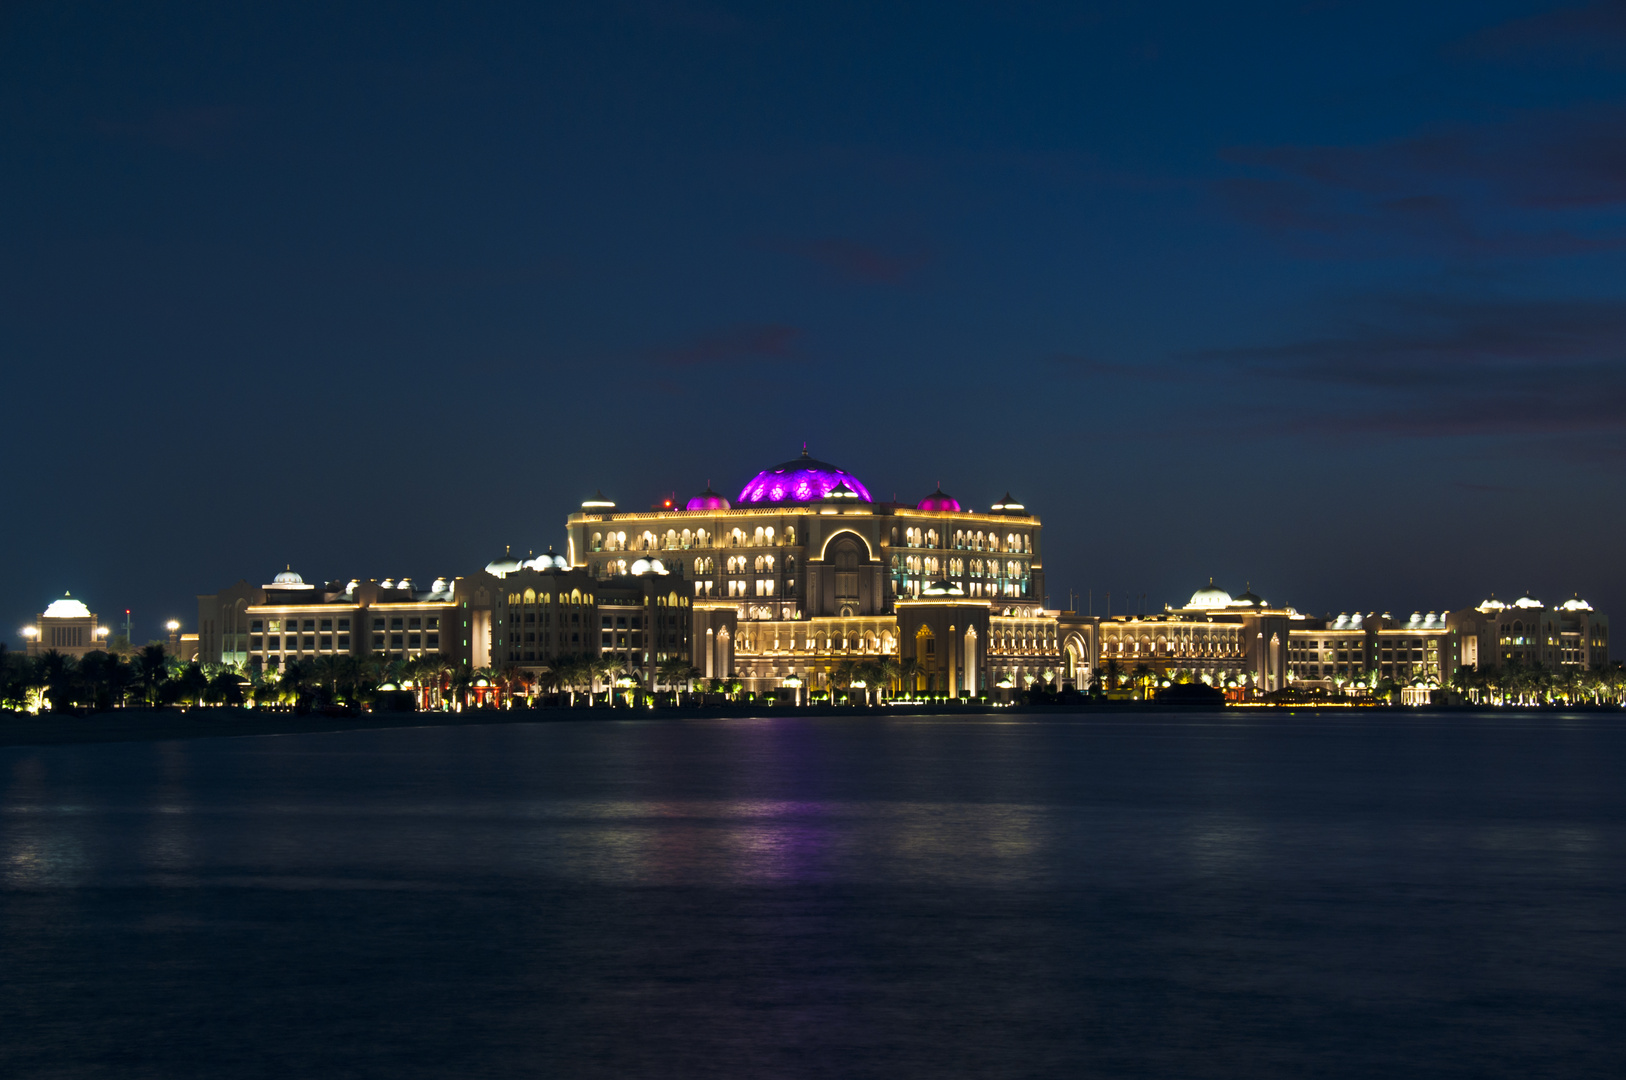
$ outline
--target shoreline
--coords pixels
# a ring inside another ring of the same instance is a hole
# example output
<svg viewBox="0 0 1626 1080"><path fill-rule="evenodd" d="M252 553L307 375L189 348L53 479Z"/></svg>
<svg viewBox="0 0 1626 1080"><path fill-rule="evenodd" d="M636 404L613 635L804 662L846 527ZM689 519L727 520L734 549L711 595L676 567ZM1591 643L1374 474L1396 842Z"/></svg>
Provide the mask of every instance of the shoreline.
<svg viewBox="0 0 1626 1080"><path fill-rule="evenodd" d="M335 715L218 707L184 709L124 709L91 714L38 716L0 713L0 748L161 741L180 739L312 734L411 727L452 727L534 723L783 717L982 716L1018 716L1039 721L1047 717L1162 715L1207 712L1289 716L1305 714L1368 718L1460 714L1531 716L1566 713L1622 713L1620 706L1523 707L1471 706L1263 706L1191 707L1124 702L1081 706L1028 705L1001 707L930 704L903 706L777 706L766 708L743 705L638 709L600 707L466 710L462 713L405 711Z"/></svg>

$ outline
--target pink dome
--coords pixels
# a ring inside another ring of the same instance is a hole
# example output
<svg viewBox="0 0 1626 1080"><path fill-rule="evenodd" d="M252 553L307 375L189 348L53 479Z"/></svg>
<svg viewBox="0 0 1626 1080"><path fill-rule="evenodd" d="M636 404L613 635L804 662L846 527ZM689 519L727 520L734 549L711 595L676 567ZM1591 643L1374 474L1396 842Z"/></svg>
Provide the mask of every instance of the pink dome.
<svg viewBox="0 0 1626 1080"><path fill-rule="evenodd" d="M731 505L728 499L715 491L708 485L707 489L689 500L686 505L686 511L703 511L726 510L730 509Z"/></svg>
<svg viewBox="0 0 1626 1080"><path fill-rule="evenodd" d="M823 500L831 497L856 499L866 503L873 501L868 491L854 476L835 466L810 458L804 449L802 457L761 472L743 488L737 502L743 506L789 502L809 502Z"/></svg>
<svg viewBox="0 0 1626 1080"><path fill-rule="evenodd" d="M917 506L917 510L939 512L961 512L962 508L956 499L942 491L940 483L934 493L921 500Z"/></svg>

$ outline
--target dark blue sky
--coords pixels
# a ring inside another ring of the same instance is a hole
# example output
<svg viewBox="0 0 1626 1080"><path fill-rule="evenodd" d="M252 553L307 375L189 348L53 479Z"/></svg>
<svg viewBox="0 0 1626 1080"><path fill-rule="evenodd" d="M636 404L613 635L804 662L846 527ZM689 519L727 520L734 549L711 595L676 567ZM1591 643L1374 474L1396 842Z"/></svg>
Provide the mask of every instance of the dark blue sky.
<svg viewBox="0 0 1626 1080"><path fill-rule="evenodd" d="M714 484L729 493L801 445L857 473L878 496L918 499L936 483L980 509L1009 489L1044 517L1052 604L1077 589L1178 601L1208 578L1307 610L1452 608L1530 588L1549 603L1577 590L1607 610L1626 612L1620 543L1626 427L1626 4L1434 3L840 5L628 2L560 5L10 4L0 9L0 415L10 452L1 558L8 570L6 635L66 588L106 615L132 606L142 640L173 615L193 620L194 594L293 565L311 579L471 573L497 552L559 543L564 515L598 486L629 507Z"/></svg>

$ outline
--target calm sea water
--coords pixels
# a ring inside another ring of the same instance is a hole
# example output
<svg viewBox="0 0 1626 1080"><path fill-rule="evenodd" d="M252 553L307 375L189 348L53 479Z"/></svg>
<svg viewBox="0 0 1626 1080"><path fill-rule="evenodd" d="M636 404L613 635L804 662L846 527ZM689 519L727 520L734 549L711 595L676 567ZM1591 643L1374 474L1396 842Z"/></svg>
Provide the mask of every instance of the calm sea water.
<svg viewBox="0 0 1626 1080"><path fill-rule="evenodd" d="M1172 716L1025 720L994 718L561 723L0 750L0 1075L8 1077L1030 1077L1626 1076L1626 717L1332 719Z"/></svg>

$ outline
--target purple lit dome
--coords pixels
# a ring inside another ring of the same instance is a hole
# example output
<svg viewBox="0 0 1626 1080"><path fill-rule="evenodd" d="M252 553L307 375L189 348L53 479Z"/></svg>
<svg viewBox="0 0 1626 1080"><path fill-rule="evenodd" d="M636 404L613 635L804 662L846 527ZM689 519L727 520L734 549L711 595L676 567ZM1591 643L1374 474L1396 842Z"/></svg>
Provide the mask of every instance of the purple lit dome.
<svg viewBox="0 0 1626 1080"><path fill-rule="evenodd" d="M687 501L686 510L691 511L703 511L726 510L731 508L730 500L713 490L708 482L707 490Z"/></svg>
<svg viewBox="0 0 1626 1080"><path fill-rule="evenodd" d="M939 483L934 493L921 500L917 506L917 510L922 511L947 512L962 512L962 507L954 497L943 492Z"/></svg>
<svg viewBox="0 0 1626 1080"><path fill-rule="evenodd" d="M872 502L871 495L857 478L836 466L810 458L804 445L802 457L762 471L743 488L736 503L742 506L791 502L813 502L833 497Z"/></svg>

